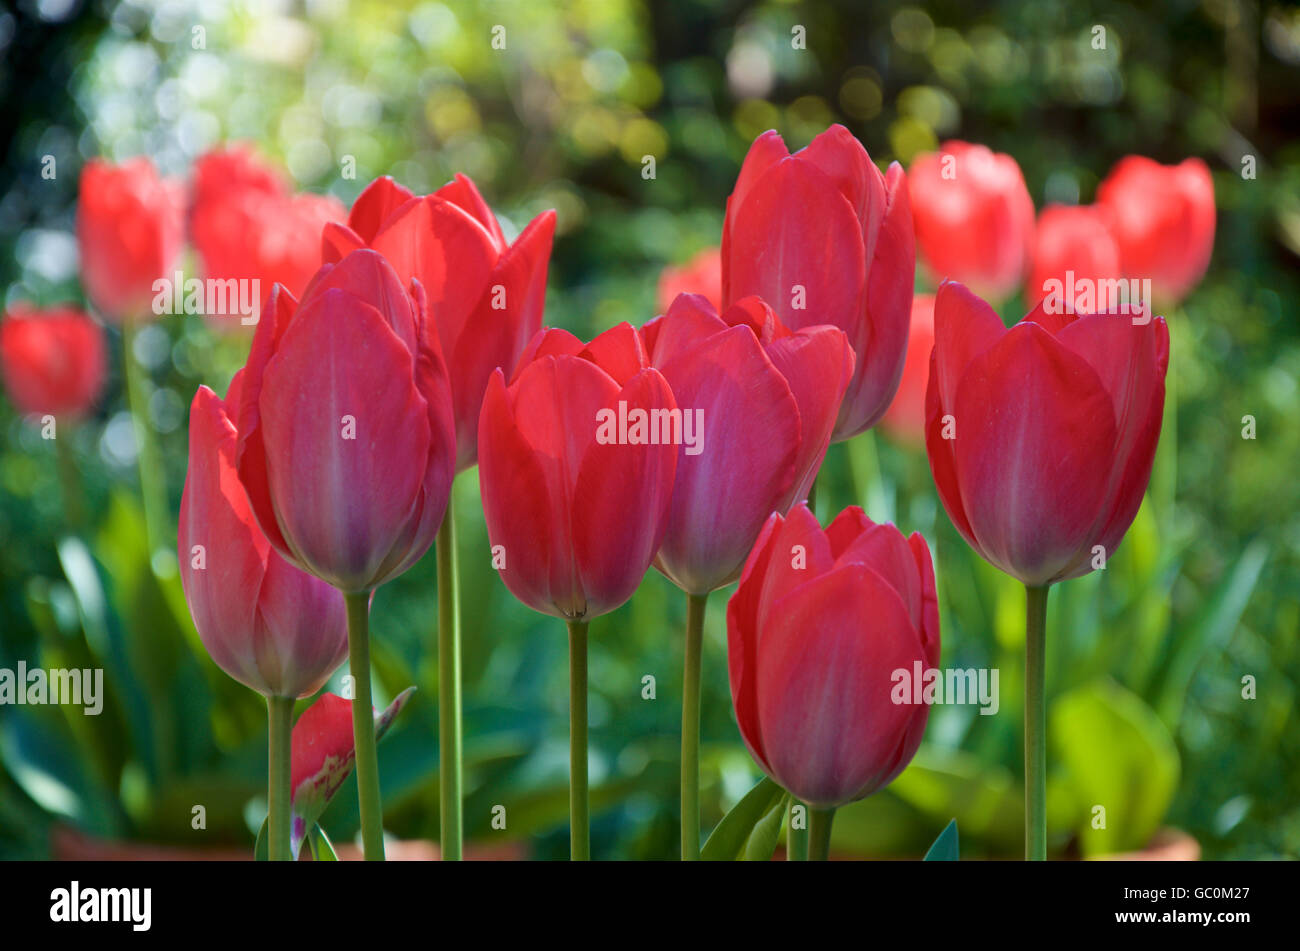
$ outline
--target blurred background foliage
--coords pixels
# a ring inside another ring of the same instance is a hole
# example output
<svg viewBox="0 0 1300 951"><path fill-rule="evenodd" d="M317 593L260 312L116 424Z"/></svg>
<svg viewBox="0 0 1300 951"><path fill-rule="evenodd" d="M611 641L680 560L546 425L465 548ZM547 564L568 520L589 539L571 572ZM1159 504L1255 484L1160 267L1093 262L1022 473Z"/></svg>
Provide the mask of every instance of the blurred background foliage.
<svg viewBox="0 0 1300 951"><path fill-rule="evenodd" d="M1200 154L1214 170L1219 216L1215 254L1207 278L1170 320L1178 395L1175 493L1153 492L1108 569L1053 590L1049 633L1051 847L1059 855L1095 855L1142 848L1165 826L1186 829L1214 859L1300 855L1300 643L1299 427L1300 167L1300 11L1288 4L1234 0L861 3L856 0L492 2L23 0L0 16L0 283L6 302L79 299L73 226L78 169L87 157L147 154L173 176L218 142L244 139L286 167L298 186L351 200L374 175L389 174L421 193L461 171L473 176L512 234L545 207L559 210L546 320L584 335L653 316L658 271L718 242L726 197L750 140L772 126L798 148L832 121L846 123L883 167L955 137L985 143L1018 159L1036 203L1090 201L1100 177L1127 152L1172 162ZM147 551L116 332L108 391L96 416L68 432L90 521L71 533L51 442L0 401L0 665L104 667L107 702L99 718L70 707L0 707L0 857L76 854L87 839L248 851L265 810L265 720L260 698L227 678L206 658L189 621L172 553ZM968 551L940 509L922 449L870 435L830 450L817 496L822 519L854 500L936 546L946 667L998 667L1002 702L996 717L969 706L935 707L921 755L890 789L839 813L834 848L858 856L917 856L955 815L966 855L1016 856L1021 840L1020 743L1024 593ZM472 471L458 481L466 678L467 834L473 854L555 857L566 855L566 644L561 626L518 605L494 576ZM593 853L600 857L675 857L683 597L653 571L630 604L592 626ZM375 597L377 704L413 683L420 691L379 751L389 832L401 838L438 837L434 570L431 556ZM148 409L162 445L173 514L185 476L187 404L200 381L222 390L246 354L247 340L181 316L141 332L134 351L158 386ZM758 778L732 719L725 664L725 592L713 595L706 625L702 783L706 831ZM356 833L355 791L349 782L322 821L338 841ZM493 805L507 806L507 830L490 829ZM1258 439L1241 437L1245 414L1257 418ZM1242 156L1257 157L1257 178L1242 178ZM193 806L206 806L206 830L192 829ZM655 700L642 699L644 676L656 677ZM40 175L44 155L58 162L53 180ZM1256 699L1242 699L1244 676L1256 679ZM1106 806L1106 829L1095 828L1093 806Z"/></svg>

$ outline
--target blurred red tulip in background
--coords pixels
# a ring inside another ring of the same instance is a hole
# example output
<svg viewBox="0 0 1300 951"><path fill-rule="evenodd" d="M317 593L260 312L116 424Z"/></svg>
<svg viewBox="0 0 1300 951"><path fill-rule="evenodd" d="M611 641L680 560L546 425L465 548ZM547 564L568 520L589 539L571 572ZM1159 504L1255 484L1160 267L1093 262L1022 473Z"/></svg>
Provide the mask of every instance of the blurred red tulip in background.
<svg viewBox="0 0 1300 951"><path fill-rule="evenodd" d="M748 296L762 297L791 329L830 323L846 333L857 359L854 375L840 409L832 440L845 440L871 427L886 410L897 386L905 353L915 269L914 236L906 177L897 162L883 176L858 141L843 126L833 125L792 156L775 130L763 133L752 143L728 202L722 242L723 306L729 306Z"/></svg>
<svg viewBox="0 0 1300 951"><path fill-rule="evenodd" d="M197 632L215 663L233 678L265 696L300 698L316 692L348 655L345 610L343 596L328 584L294 567L274 550L253 517L246 494L236 474L237 428L244 371L236 374L224 403L209 387L200 386L191 405L188 467L179 516L178 555L183 586Z"/></svg>
<svg viewBox="0 0 1300 951"><path fill-rule="evenodd" d="M41 310L25 305L14 305L0 324L0 368L8 396L22 413L74 418L87 414L100 396L105 376L105 344L103 328L81 311L68 305Z"/></svg>
<svg viewBox="0 0 1300 951"><path fill-rule="evenodd" d="M963 282L983 297L996 301L1005 300L1019 287L1029 267L1035 221L1034 207L1019 166L1010 155L992 152L987 146L952 140L943 144L939 152L922 154L912 162L908 175L918 251L934 284L947 279Z"/></svg>
<svg viewBox="0 0 1300 951"><path fill-rule="evenodd" d="M320 235L327 222L344 220L347 213L343 204L333 197L306 193L294 194L280 174L245 147L236 145L209 152L194 163L189 225L191 237L200 259L204 278L220 280L258 280L260 295L255 304L260 310L277 282L295 296L300 296L320 265ZM217 320L218 327L240 327L239 321Z"/></svg>
<svg viewBox="0 0 1300 951"><path fill-rule="evenodd" d="M1043 299L1054 286L1051 282L1060 282L1061 287L1081 286L1080 281L1090 282L1095 300L1096 289L1123 277L1118 246L1110 226L1110 211L1102 206L1080 206L1048 205L1039 213L1034 238L1033 265L1024 289L1026 304L1031 307ZM1062 299L1061 306L1073 309L1076 301L1071 299Z"/></svg>
<svg viewBox="0 0 1300 951"><path fill-rule="evenodd" d="M697 294L705 297L716 311L721 307L722 293L722 264L720 248L704 248L682 265L664 267L660 274L657 287L657 313L664 314L680 293Z"/></svg>
<svg viewBox="0 0 1300 951"><path fill-rule="evenodd" d="M960 284L946 282L938 291L935 307L935 340L927 396L926 440L931 470L943 505L962 536L985 560L1028 585L1039 586L1085 574L1114 553L1137 512L1147 486L1162 420L1169 341L1165 320L1117 314L1047 314L1043 303L1013 327L1007 330L990 306Z"/></svg>
<svg viewBox="0 0 1300 951"><path fill-rule="evenodd" d="M319 270L300 302L281 287L272 292L258 324L244 376L244 398L240 406L238 469L257 520L279 553L348 594L367 591L404 572L429 549L443 518L454 473L455 441L449 384L436 334L427 332L424 294L417 282L407 289L382 255L363 249Z"/></svg>
<svg viewBox="0 0 1300 951"><path fill-rule="evenodd" d="M419 198L386 176L371 183L353 205L347 225L327 225L323 238L323 257L328 263L359 247L371 247L385 255L404 283L416 277L424 287L451 376L457 435L457 472L475 463L479 413L488 379L498 366L511 375L526 345L541 327L548 267L555 224L555 211L546 211L530 222L513 244L508 244L494 214L469 178L458 174L454 180L430 195Z"/></svg>
<svg viewBox="0 0 1300 951"><path fill-rule="evenodd" d="M81 173L77 218L77 233L82 281L88 297L99 313L117 322L142 319L152 315L153 283L162 278L170 278L183 242L183 189L178 183L161 179L147 158L137 157L117 166L96 158L87 162Z"/></svg>
<svg viewBox="0 0 1300 951"><path fill-rule="evenodd" d="M925 401L934 337L933 323L935 297L931 294L916 294L913 301L908 348L902 376L897 393L881 421L881 427L899 442L911 445L923 445L925 428Z"/></svg>
<svg viewBox="0 0 1300 951"><path fill-rule="evenodd" d="M1208 167L1200 158L1190 158L1175 166L1165 166L1143 156L1129 156L1118 162L1098 188L1097 201L1110 211L1125 277L1151 280L1156 301L1167 306L1178 303L1204 276L1213 248L1216 216L1214 186Z"/></svg>
<svg viewBox="0 0 1300 951"><path fill-rule="evenodd" d="M806 505L800 504L785 519L774 513L762 531L727 608L727 625L731 693L742 738L764 772L800 800L815 808L833 808L862 798L890 783L911 760L921 741L929 714L926 703L895 702L895 671L933 668L940 658L939 613L930 551L918 532L907 538L893 525L873 523L858 506L847 508L823 531Z"/></svg>

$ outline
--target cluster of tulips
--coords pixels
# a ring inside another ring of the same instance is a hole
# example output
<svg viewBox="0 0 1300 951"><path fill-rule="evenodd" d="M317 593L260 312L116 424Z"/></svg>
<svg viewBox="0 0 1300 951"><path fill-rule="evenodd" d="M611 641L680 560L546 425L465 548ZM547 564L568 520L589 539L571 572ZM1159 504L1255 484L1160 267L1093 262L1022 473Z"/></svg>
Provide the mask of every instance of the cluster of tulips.
<svg viewBox="0 0 1300 951"><path fill-rule="evenodd" d="M201 640L222 670L267 697L270 727L268 855L294 857L332 793L355 766L365 856L384 856L376 741L408 694L377 716L371 704L368 619L374 589L409 569L436 541L442 855L461 858L460 663L452 487L457 473L476 465L494 566L518 600L567 624L570 648L571 856L588 858L586 655L589 623L629 600L652 564L687 597L681 743L682 858L700 857L698 750L703 616L710 593L739 581L726 610L731 695L741 736L762 771L808 809L810 855L825 857L834 810L884 787L909 763L922 740L928 706L897 702L894 673L938 666L941 642L935 577L928 543L849 506L823 528L807 503L827 449L893 417L901 433L922 434L941 502L971 548L1026 586L1026 857L1045 857L1044 651L1048 587L1091 571L1116 549L1144 497L1161 429L1169 346L1166 323L1112 310L1087 314L1033 290L1058 273L1151 279L1171 304L1205 272L1214 233L1213 191L1204 164L1125 159L1100 188L1097 207L1035 210L1014 159L959 142L882 174L849 131L834 125L793 155L774 131L753 142L728 202L720 249L661 277L662 314L638 328L622 323L587 341L541 323L555 213L539 215L510 243L475 185L462 175L432 195L416 196L388 177L372 181L347 213L331 200L292 194L276 174L240 148L200 160L187 200L140 159L117 167L92 161L84 173L78 223L85 290L100 314L133 327L189 234L206 276L264 279L266 291L247 360L223 398L202 385L191 403L188 468L176 541L185 593ZM28 413L74 414L95 398L104 347L89 317L13 312L3 326L4 373L13 399ZM291 725L294 700L314 695L347 658L351 696L324 695ZM1000 302L1026 282L1031 313L1008 329L985 298ZM914 303L917 248L938 292Z"/></svg>

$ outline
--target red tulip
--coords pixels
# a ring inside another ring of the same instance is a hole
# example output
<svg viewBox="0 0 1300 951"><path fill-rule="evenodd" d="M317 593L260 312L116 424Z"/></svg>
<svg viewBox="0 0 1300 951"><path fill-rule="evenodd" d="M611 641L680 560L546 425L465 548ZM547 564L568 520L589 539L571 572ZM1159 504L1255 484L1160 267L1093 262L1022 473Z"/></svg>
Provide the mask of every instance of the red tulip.
<svg viewBox="0 0 1300 951"><path fill-rule="evenodd" d="M291 832L291 845L296 858L302 841L323 812L331 799L352 772L355 764L355 751L351 701L330 693L325 693L302 713L292 730L290 790L294 817ZM384 711L374 713L376 740L381 740L414 691L410 686L397 696Z"/></svg>
<svg viewBox="0 0 1300 951"><path fill-rule="evenodd" d="M572 620L588 620L617 608L630 597L642 579L663 539L679 449L665 435L678 408L666 379L648 366L636 330L623 323L585 346L563 331L540 333L508 386L500 369L489 379L479 426L479 477L488 532L504 583L517 598L540 612Z"/></svg>
<svg viewBox="0 0 1300 951"><path fill-rule="evenodd" d="M259 311L277 282L295 296L301 295L320 263L320 235L327 222L344 220L347 210L336 198L306 193L294 195L276 171L239 146L207 153L195 163L190 230L206 279L258 281L260 296L255 302Z"/></svg>
<svg viewBox="0 0 1300 951"><path fill-rule="evenodd" d="M1034 236L1033 267L1025 286L1025 300L1032 307L1050 293L1056 294L1062 307L1073 308L1080 299L1078 289L1072 297L1069 289L1090 287L1091 300L1095 302L1102 291L1109 295L1109 288L1122 276L1119 249L1112 232L1108 210L1099 206L1077 206L1047 205L1039 215ZM1092 306L1079 308L1090 311L1101 308Z"/></svg>
<svg viewBox="0 0 1300 951"><path fill-rule="evenodd" d="M236 473L237 420L244 380L243 371L237 373L224 402L205 386L200 386L191 405L188 471L180 507L178 549L182 583L199 636L216 664L232 677L266 696L296 698L314 694L348 654L344 600L337 590L291 565L273 549L252 515L248 499Z"/></svg>
<svg viewBox="0 0 1300 951"><path fill-rule="evenodd" d="M728 603L727 620L731 692L741 735L758 764L773 780L813 808L833 808L862 798L887 785L913 759L928 719L928 705L895 702L896 672L936 666L940 655L939 617L930 551L919 533L906 538L893 525L873 523L859 507L848 507L824 531L803 503L783 519L778 513L770 517L745 565L738 588Z"/></svg>
<svg viewBox="0 0 1300 951"><path fill-rule="evenodd" d="M347 593L365 592L402 573L422 556L434 539L447 505L454 469L454 432L448 382L437 335L427 332L423 290L414 282L408 291L381 255L363 249L319 270L299 303L280 286L274 290L259 320L246 370L244 399L240 408L238 469L252 508L273 546L289 560Z"/></svg>
<svg viewBox="0 0 1300 951"><path fill-rule="evenodd" d="M881 426L897 440L910 445L924 445L926 388L928 383L931 351L934 343L934 295L919 294L914 297L908 348L901 381L893 401L881 421Z"/></svg>
<svg viewBox="0 0 1300 951"><path fill-rule="evenodd" d="M845 332L827 324L791 332L760 298L745 298L719 316L702 296L681 295L663 317L648 323L642 332L649 358L667 379L686 422L694 421L695 446L685 442L680 448L667 531L655 565L688 594L705 594L736 579L767 517L774 511L784 514L795 501L806 498L827 449L843 397L853 376L854 356Z"/></svg>
<svg viewBox="0 0 1300 951"><path fill-rule="evenodd" d="M705 297L716 311L721 305L721 294L722 269L721 252L719 248L705 248L682 265L665 267L660 274L657 290L657 308L659 313L665 313L679 294L697 294Z"/></svg>
<svg viewBox="0 0 1300 951"><path fill-rule="evenodd" d="M139 157L116 166L97 159L89 161L82 170L77 215L77 233L80 255L82 282L92 303L101 314L116 321L137 320L151 313L155 281L172 276L170 272L183 242L183 194L178 184L161 179L148 159Z"/></svg>
<svg viewBox="0 0 1300 951"><path fill-rule="evenodd" d="M1175 166L1165 166L1142 156L1128 156L1118 163L1098 188L1097 201L1111 211L1125 277L1151 280L1154 296L1169 305L1178 302L1200 281L1208 266L1214 242L1216 212L1213 183L1208 167L1199 158L1191 158Z"/></svg>
<svg viewBox="0 0 1300 951"><path fill-rule="evenodd" d="M457 472L475 464L479 413L489 376L498 367L512 374L524 349L541 325L548 265L555 224L555 211L546 211L532 221L512 244L508 244L495 217L469 177L460 175L433 194L418 199L387 176L376 180L356 200L347 225L329 225L322 240L325 261L334 261L352 249L368 246L384 254L405 283L417 277L425 290L450 371L458 441Z"/></svg>
<svg viewBox="0 0 1300 951"><path fill-rule="evenodd" d="M841 406L832 439L839 442L868 429L885 412L899 382L906 346L915 267L913 227L905 173L896 162L883 177L859 142L843 126L833 125L793 156L774 130L759 136L749 150L728 203L722 243L724 308L750 295L764 298L792 330L828 323L845 331L856 356L855 372Z"/></svg>
<svg viewBox="0 0 1300 951"><path fill-rule="evenodd" d="M1110 558L1135 516L1147 485L1161 424L1169 342L1165 320L1114 314L1047 314L1043 303L1008 330L989 306L960 284L946 283L939 288L935 308L935 340L927 397L926 441L931 469L942 501L953 523L971 546L993 565L1033 587L1087 574L1098 556Z"/></svg>
<svg viewBox="0 0 1300 951"><path fill-rule="evenodd" d="M1002 300L1010 296L1021 283L1029 266L1035 222L1034 207L1019 167L1011 156L993 152L985 146L952 141L942 144L940 153L927 153L917 158L909 170L910 192L919 250L935 283L947 279L963 282L990 299Z"/></svg>
<svg viewBox="0 0 1300 951"><path fill-rule="evenodd" d="M87 414L99 397L105 375L105 344L102 328L78 309L64 306L41 311L22 304L9 311L0 327L0 369L10 398L21 413L73 418Z"/></svg>

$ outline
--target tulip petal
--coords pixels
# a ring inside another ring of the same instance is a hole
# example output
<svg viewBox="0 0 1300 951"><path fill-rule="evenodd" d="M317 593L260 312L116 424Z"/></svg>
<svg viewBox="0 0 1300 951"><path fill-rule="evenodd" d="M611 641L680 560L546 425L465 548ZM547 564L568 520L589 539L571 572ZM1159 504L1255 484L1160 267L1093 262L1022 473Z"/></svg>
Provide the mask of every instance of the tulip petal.
<svg viewBox="0 0 1300 951"><path fill-rule="evenodd" d="M588 600L586 616L599 616L621 605L635 593L664 536L678 458L678 447L670 442L651 445L594 442L589 443L577 474L574 497L579 503L573 511L573 549ZM635 410L677 409L672 392L663 376L652 367L638 372L617 394L617 403L626 402L629 414Z"/></svg>
<svg viewBox="0 0 1300 951"><path fill-rule="evenodd" d="M777 523L769 546L772 551L772 562L761 581L762 587L759 593L758 610L760 620L767 617L773 605L801 585L831 570L835 563L829 540L807 504L801 503L794 506L784 520Z"/></svg>
<svg viewBox="0 0 1300 951"><path fill-rule="evenodd" d="M757 712L757 650L761 597L776 549L772 542L783 521L779 513L773 513L766 522L743 569L736 592L728 602L727 614L729 682L738 724L743 739L755 759L766 772L771 770L763 751Z"/></svg>
<svg viewBox="0 0 1300 951"><path fill-rule="evenodd" d="M902 764L900 750L919 730L910 729L917 720L924 722L928 708L893 703L893 671L913 672L914 664L926 661L902 600L885 579L865 565L849 564L809 581L781 600L765 616L758 672L758 707L762 738L775 778L798 798L815 807L839 806L861 797L889 781Z"/></svg>
<svg viewBox="0 0 1300 951"><path fill-rule="evenodd" d="M415 357L378 310L339 289L328 289L300 308L265 368L259 401L265 435L267 476L281 531L299 563L347 593L368 590L377 582L379 570L407 526L425 474L431 437L425 401L413 383Z"/></svg>
<svg viewBox="0 0 1300 951"><path fill-rule="evenodd" d="M1105 500L1110 467L1098 460L1111 460L1117 438L1110 396L1089 364L1037 324L1030 322L1016 325L994 347L972 360L962 377L952 409L958 431L954 447L957 481L964 509L983 554L993 564L1027 584L1044 584L1068 563L1085 542Z"/></svg>
<svg viewBox="0 0 1300 951"><path fill-rule="evenodd" d="M671 304L666 314L646 324L641 330L651 364L661 367L681 353L687 351L701 341L725 330L728 324L720 318L710 301L702 295L690 294L680 294Z"/></svg>
<svg viewBox="0 0 1300 951"><path fill-rule="evenodd" d="M857 138L842 125L834 124L814 137L807 147L796 154L793 160L809 162L830 178L848 201L861 225L866 261L875 259L877 239L886 205L884 179Z"/></svg>
<svg viewBox="0 0 1300 951"><path fill-rule="evenodd" d="M348 227L360 240L361 244L371 242L396 210L415 198L414 194L389 176L380 176L369 184L356 199L349 214Z"/></svg>
<svg viewBox="0 0 1300 951"><path fill-rule="evenodd" d="M736 578L766 518L785 500L793 485L800 438L799 411L789 385L762 350L748 326L731 327L667 361L660 368L670 384L684 418L689 412L702 422L702 437L694 454L682 445L669 525L658 564L669 578L689 593L705 593ZM744 462L738 462L733 449L745 446Z"/></svg>
<svg viewBox="0 0 1300 951"><path fill-rule="evenodd" d="M437 197L451 202L464 210L487 230L499 252L504 251L507 245L497 218L471 179L464 174L456 173L453 180L440 188L434 193Z"/></svg>
<svg viewBox="0 0 1300 951"><path fill-rule="evenodd" d="M967 367L974 358L989 349L1005 335L1006 329L998 316L988 304L958 282L944 282L936 293L934 314L935 364L930 376L932 388L937 384L940 406L951 407L960 381Z"/></svg>

